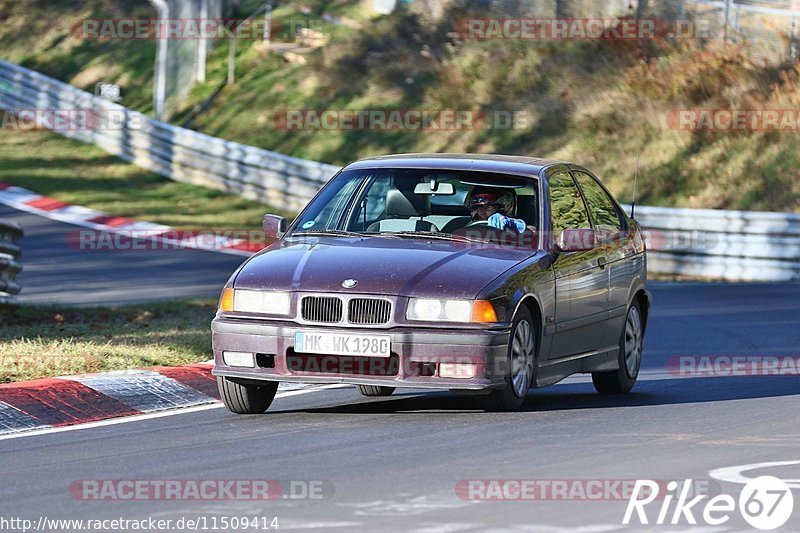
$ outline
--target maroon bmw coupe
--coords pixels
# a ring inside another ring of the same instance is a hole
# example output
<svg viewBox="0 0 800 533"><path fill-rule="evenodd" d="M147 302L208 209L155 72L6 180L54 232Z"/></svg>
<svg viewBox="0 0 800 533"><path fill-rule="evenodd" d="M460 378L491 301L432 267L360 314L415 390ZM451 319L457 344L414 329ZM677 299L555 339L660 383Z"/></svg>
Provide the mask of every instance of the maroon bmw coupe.
<svg viewBox="0 0 800 533"><path fill-rule="evenodd" d="M522 407L529 388L550 385L574 373L590 373L599 393L624 393L633 387L640 369L644 335L651 299L646 287L646 255L640 228L591 172L574 164L526 157L491 155L414 154L377 157L351 163L335 175L288 228L282 217L265 215L264 231L280 240L244 262L231 276L222 293L218 314L212 322L214 370L225 405L235 413L262 413L270 406L280 381L355 384L364 396L389 395L398 387L471 391L486 410L513 410Z"/></svg>

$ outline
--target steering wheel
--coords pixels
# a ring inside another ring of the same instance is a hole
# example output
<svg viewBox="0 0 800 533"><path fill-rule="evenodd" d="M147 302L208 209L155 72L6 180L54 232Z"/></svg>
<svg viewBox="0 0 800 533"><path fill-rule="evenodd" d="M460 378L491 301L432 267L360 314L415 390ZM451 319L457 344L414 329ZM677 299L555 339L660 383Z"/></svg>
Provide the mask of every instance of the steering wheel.
<svg viewBox="0 0 800 533"><path fill-rule="evenodd" d="M478 220L476 221L472 221L464 227L466 228L480 226L488 226L489 224L488 220Z"/></svg>

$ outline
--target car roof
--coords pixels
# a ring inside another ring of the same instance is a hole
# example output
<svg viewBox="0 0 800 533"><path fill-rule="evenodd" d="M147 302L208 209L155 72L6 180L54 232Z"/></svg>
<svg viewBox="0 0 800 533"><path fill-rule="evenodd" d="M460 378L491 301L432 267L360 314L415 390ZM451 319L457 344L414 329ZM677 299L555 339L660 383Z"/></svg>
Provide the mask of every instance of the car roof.
<svg viewBox="0 0 800 533"><path fill-rule="evenodd" d="M401 154L385 155L362 159L346 166L341 170L356 170L380 168L410 168L455 170L502 173L530 176L538 176L541 170L546 167L556 165L570 165L563 161L543 159L526 156L517 156L493 154L449 154L415 153L413 154Z"/></svg>

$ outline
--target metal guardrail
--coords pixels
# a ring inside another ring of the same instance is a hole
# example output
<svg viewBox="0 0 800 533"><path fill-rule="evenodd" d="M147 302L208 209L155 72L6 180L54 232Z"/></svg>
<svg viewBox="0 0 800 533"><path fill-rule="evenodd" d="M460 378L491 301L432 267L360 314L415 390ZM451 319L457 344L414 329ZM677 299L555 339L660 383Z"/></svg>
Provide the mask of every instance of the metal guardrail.
<svg viewBox="0 0 800 533"><path fill-rule="evenodd" d="M652 272L709 277L730 280L765 281L800 280L800 215L784 213L672 208L645 206L637 206L635 215L645 230L648 250L648 270Z"/></svg>
<svg viewBox="0 0 800 533"><path fill-rule="evenodd" d="M339 167L287 156L274 152L221 139L161 122L34 71L0 60L0 108L10 111L35 110L60 110L73 113L75 119L54 131L67 137L96 145L128 162L174 180L218 189L291 211L299 211Z"/></svg>
<svg viewBox="0 0 800 533"><path fill-rule="evenodd" d="M274 152L213 137L158 121L31 70L0 60L0 110L37 109L88 110L101 115L118 117L120 126L113 128L69 127L55 130L62 135L98 146L127 161L176 181L208 186L291 211L300 211L339 167L287 156ZM651 272L712 277L731 280L785 280L800 279L800 215L777 213L666 208L639 206L636 211L637 218L647 230L649 255L648 267Z"/></svg>
<svg viewBox="0 0 800 533"><path fill-rule="evenodd" d="M19 225L13 222L2 219L0 219L0 306L5 305L14 305L18 303L14 296L20 292L21 287L15 280L16 275L22 270L22 266L16 261L22 252L16 242L23 236L23 230Z"/></svg>

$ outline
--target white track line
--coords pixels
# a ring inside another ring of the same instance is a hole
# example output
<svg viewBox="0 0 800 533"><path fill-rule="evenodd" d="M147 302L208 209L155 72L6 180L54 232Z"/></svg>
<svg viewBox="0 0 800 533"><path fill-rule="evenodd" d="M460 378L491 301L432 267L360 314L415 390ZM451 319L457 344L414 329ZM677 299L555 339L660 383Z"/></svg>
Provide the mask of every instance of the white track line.
<svg viewBox="0 0 800 533"><path fill-rule="evenodd" d="M215 401L211 403L192 407L174 409L166 411L108 419L99 421L60 427L50 427L37 430L26 431L4 435L0 435L0 441L34 436L80 430L148 420L221 408L224 406L221 402ZM304 389L276 393L276 399L305 394L322 390L350 387L349 385L334 384Z"/></svg>
<svg viewBox="0 0 800 533"><path fill-rule="evenodd" d="M738 484L745 484L753 479L745 476L744 472L761 469L772 468L782 466L788 466L800 464L800 460L790 460L786 461L767 462L745 465L741 465L719 468L710 471L709 476L718 480ZM792 488L800 489L800 480L794 479L782 479Z"/></svg>

